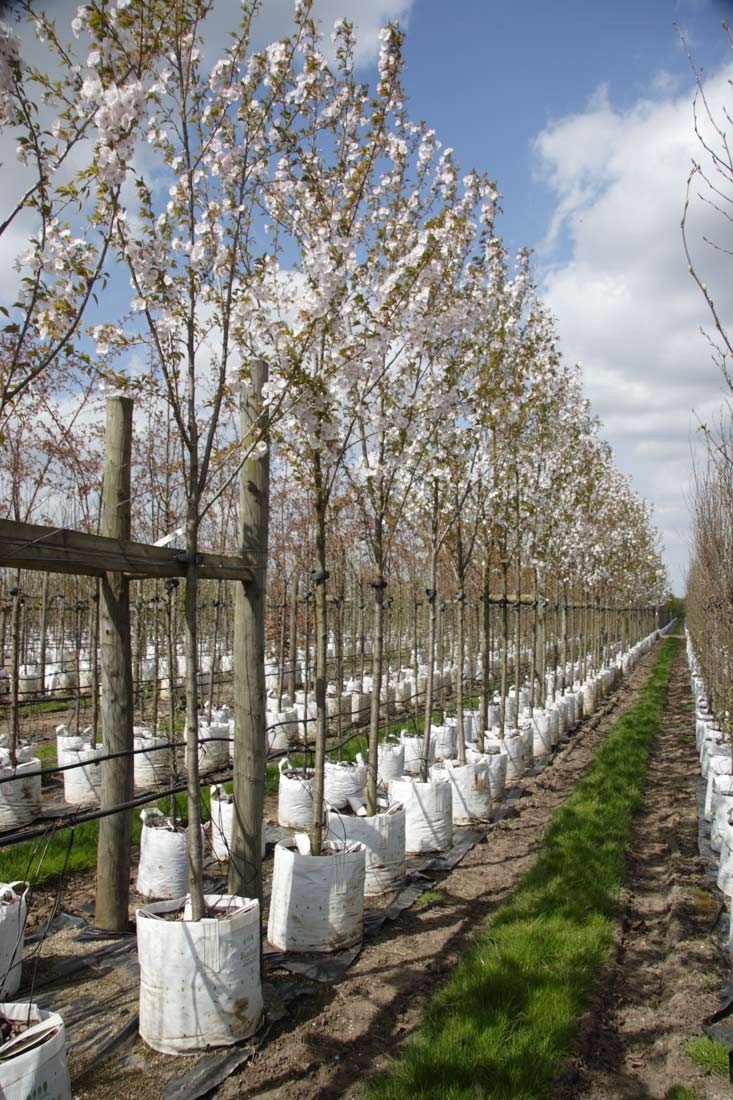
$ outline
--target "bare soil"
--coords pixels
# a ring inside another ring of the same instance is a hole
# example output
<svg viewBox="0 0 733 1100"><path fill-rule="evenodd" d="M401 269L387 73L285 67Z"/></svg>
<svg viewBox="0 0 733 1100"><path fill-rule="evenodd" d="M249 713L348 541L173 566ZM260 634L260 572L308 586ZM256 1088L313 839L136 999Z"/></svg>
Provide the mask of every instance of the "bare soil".
<svg viewBox="0 0 733 1100"><path fill-rule="evenodd" d="M277 956L265 968L266 1024L251 1043L228 1051L178 1058L156 1054L137 1038L138 975L133 940L79 940L79 927L68 927L45 937L38 959L34 998L65 1016L74 1100L194 1100L199 1097L281 1100L358 1100L365 1077L391 1060L419 1023L426 1003L472 941L476 929L508 897L537 854L551 813L567 798L621 709L634 702L653 662L653 654L644 659L628 680L560 747L544 770L523 781L522 789L451 871L422 869L411 905L366 938L360 955L337 981L318 981L280 968ZM673 1085L694 1087L705 1100L731 1095L725 1081L708 1079L682 1052L685 1041L700 1034L700 1021L719 1006L723 970L710 929L718 907L697 848L696 791L697 766L685 659L681 647L650 775L645 807L637 822L622 900L615 956L600 981L597 998L582 1021L577 1048L557 1088L560 1100L662 1100ZM73 916L90 918L95 879L90 875L70 877L62 889L61 908ZM50 910L52 899L39 894L32 908L37 924ZM34 965L26 963L23 992L28 992ZM276 824L273 804L269 824Z"/></svg>

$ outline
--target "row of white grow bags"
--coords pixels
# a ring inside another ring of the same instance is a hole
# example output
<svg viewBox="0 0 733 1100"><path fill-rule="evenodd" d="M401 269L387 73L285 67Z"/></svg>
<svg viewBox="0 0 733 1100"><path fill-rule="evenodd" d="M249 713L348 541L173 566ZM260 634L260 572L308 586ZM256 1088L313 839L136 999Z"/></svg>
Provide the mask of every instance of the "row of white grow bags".
<svg viewBox="0 0 733 1100"><path fill-rule="evenodd" d="M718 727L709 705L706 689L694 656L688 634L687 641L687 655L691 673L691 686L695 707L694 721L696 746L699 756L701 777L707 782L703 810L704 816L710 824L710 847L718 856L717 885L726 898L729 909L733 892L733 773L730 742L725 732Z"/></svg>

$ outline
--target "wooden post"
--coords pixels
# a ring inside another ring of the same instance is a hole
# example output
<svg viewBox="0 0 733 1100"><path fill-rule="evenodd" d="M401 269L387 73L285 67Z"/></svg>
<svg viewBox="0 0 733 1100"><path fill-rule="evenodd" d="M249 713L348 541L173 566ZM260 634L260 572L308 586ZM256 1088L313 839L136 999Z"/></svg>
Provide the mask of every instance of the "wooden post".
<svg viewBox="0 0 733 1100"><path fill-rule="evenodd" d="M101 806L103 810L129 801L133 793L133 716L129 581L119 572L105 574L101 581L100 628L102 705L101 714L105 752L129 754L102 761ZM114 931L127 931L130 870L132 811L128 810L99 819L99 827L95 921L97 927ZM106 431L102 502L102 533L107 536L130 539L130 474L133 401L129 398L113 395L106 402Z"/></svg>
<svg viewBox="0 0 733 1100"><path fill-rule="evenodd" d="M269 450L252 449L258 439L266 444L266 414L263 408L263 391L268 375L266 363L257 359L252 366L251 393L242 398L240 408L242 444L250 453L243 466L240 479L239 524L240 553L248 558L252 568L252 581L235 584L234 672L234 718L235 722L233 778L234 814L229 866L228 886L231 894L262 899L261 843L264 800L266 743L265 620L269 505Z"/></svg>

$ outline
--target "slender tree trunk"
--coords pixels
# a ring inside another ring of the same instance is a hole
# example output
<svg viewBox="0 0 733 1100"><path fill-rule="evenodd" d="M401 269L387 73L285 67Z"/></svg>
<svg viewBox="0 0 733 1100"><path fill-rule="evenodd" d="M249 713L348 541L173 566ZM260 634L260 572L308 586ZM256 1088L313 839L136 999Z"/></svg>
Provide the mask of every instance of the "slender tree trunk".
<svg viewBox="0 0 733 1100"><path fill-rule="evenodd" d="M202 819L200 793L199 753L198 656L197 608L199 583L196 561L198 542L198 493L193 493L187 509L186 538L186 556L188 560L186 574L184 598L184 625L186 724L188 824L189 892L191 896L191 919L195 922L199 921L206 915L203 892L203 847L201 831Z"/></svg>
<svg viewBox="0 0 733 1100"><path fill-rule="evenodd" d="M502 650L500 680L500 703L499 726L499 736L502 740L505 736L506 720L506 703L508 684L509 617L508 584L508 573L509 565L506 555L506 547L503 554L502 563Z"/></svg>
<svg viewBox="0 0 733 1100"><path fill-rule="evenodd" d="M47 627L50 573L43 573L41 596L40 615L39 663L40 668L41 692L45 693L46 658L47 640Z"/></svg>
<svg viewBox="0 0 733 1100"><path fill-rule="evenodd" d="M288 668L287 689L291 706L295 705L295 696L297 688L297 629L298 607L298 577L294 574L292 585L292 598L290 611Z"/></svg>
<svg viewBox="0 0 733 1100"><path fill-rule="evenodd" d="M326 583L328 574L326 568L326 539L327 497L320 455L317 451L314 457L316 528L316 566L314 579L316 624L315 673L316 731L313 789L313 809L310 836L311 855L321 855L323 840L324 782L327 736L326 691L327 659L327 616Z"/></svg>
<svg viewBox="0 0 733 1100"><path fill-rule="evenodd" d="M421 779L426 782L429 776L429 755L433 705L434 699L434 674L437 616L437 553L434 546L431 550L430 567L430 591L428 595L429 619L429 630L427 660L427 677L424 714L423 749L421 765Z"/></svg>
<svg viewBox="0 0 733 1100"><path fill-rule="evenodd" d="M381 690L383 677L384 627L384 591L386 584L381 574L373 581L374 603L372 670L372 688L369 731L366 793L367 805L367 816L374 816L377 812L377 785Z"/></svg>
<svg viewBox="0 0 733 1100"><path fill-rule="evenodd" d="M263 432L263 388L267 380L267 366L259 359L252 368L252 394L242 400L240 412L242 445L250 452L240 474L239 537L240 554L249 559L253 580L235 587L234 714L235 726L233 778L234 810L228 885L232 894L258 898L262 902L261 852L266 762L265 602L266 596L269 510L269 452L262 454L252 448L254 438Z"/></svg>
<svg viewBox="0 0 733 1100"><path fill-rule="evenodd" d="M488 712L491 687L491 647L490 558L490 553L484 560L483 577L482 630L483 637L482 650L482 687L480 699L480 740L483 744L483 736L488 728Z"/></svg>
<svg viewBox="0 0 733 1100"><path fill-rule="evenodd" d="M96 746L99 729L100 717L100 671L98 657L100 634L100 583L99 578L94 578L91 599L90 628L90 656L91 678L91 712L92 744Z"/></svg>
<svg viewBox="0 0 733 1100"><path fill-rule="evenodd" d="M129 581L122 573L106 573L101 579L102 611L102 722L105 747L109 754L124 754L102 762L101 807L103 811L128 802L132 798L134 784L132 666L129 593ZM127 930L131 851L132 810L128 809L99 819L95 921L100 928L116 931ZM102 509L102 534L129 540L131 528L130 475L133 401L116 395L108 399Z"/></svg>
<svg viewBox="0 0 733 1100"><path fill-rule="evenodd" d="M9 761L12 768L17 767L17 752L20 736L19 706L20 702L20 680L21 624L23 600L21 585L21 571L17 570L15 577L15 592L12 605L11 632L11 714L9 748Z"/></svg>
<svg viewBox="0 0 733 1100"><path fill-rule="evenodd" d="M283 593L279 627L277 696L278 698L278 711L282 711L282 700L284 691L285 675L286 628L287 624L287 583L283 583Z"/></svg>

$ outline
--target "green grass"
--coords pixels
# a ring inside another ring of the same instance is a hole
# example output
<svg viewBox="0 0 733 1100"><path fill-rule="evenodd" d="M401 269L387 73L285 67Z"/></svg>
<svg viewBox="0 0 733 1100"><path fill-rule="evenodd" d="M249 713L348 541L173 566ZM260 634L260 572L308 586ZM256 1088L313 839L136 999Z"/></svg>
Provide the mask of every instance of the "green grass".
<svg viewBox="0 0 733 1100"><path fill-rule="evenodd" d="M438 889L427 889L417 898L417 904L422 907L437 906L448 904L449 898L445 891Z"/></svg>
<svg viewBox="0 0 733 1100"><path fill-rule="evenodd" d="M632 819L642 799L648 755L664 704L671 663L679 642L666 640L638 702L618 719L570 799L552 816L538 860L519 885L512 899L498 911L490 924L477 931L475 945L459 965L453 978L435 997L415 1038L407 1045L400 1060L366 1087L369 1100L526 1100L553 1096L553 1083L569 1051L579 1018L612 947L614 919Z"/></svg>
<svg viewBox="0 0 733 1100"><path fill-rule="evenodd" d="M87 871L97 866L98 821L86 821L73 826L56 829L54 824L49 824L48 836L0 849L0 882L27 881L36 886L47 885L57 880L59 876L75 871ZM133 811L132 835L132 846L139 846L142 826L140 811ZM203 821L208 821L210 814L210 793L207 785L201 788ZM183 793L176 795L176 816L184 816L186 812L186 797ZM166 814L170 813L170 798L164 798L153 804Z"/></svg>
<svg viewBox="0 0 733 1100"><path fill-rule="evenodd" d="M673 1085L665 1092L665 1100L700 1100L698 1092L693 1088L689 1088L678 1085Z"/></svg>
<svg viewBox="0 0 733 1100"><path fill-rule="evenodd" d="M689 1040L685 1045L685 1054L708 1074L728 1078L729 1072L728 1047L722 1042L705 1036Z"/></svg>

